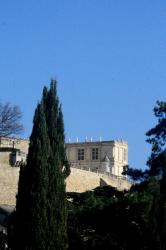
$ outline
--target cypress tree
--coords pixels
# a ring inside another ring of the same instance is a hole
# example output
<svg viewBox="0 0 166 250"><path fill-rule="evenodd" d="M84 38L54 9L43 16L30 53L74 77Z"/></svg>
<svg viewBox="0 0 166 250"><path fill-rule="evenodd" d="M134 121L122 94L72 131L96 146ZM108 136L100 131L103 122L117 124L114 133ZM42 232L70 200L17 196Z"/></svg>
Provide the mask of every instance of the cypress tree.
<svg viewBox="0 0 166 250"><path fill-rule="evenodd" d="M20 173L16 209L13 215L12 222L9 227L9 247L14 250L54 250L56 249L63 250L67 249L67 227L66 223L67 219L65 189L65 184L64 179L70 172L70 167L67 161L65 149L65 141L63 121L63 117L56 92L56 81L52 80L49 90L44 86L42 99L35 112L32 133L30 139L30 145L26 165L21 167Z"/></svg>
<svg viewBox="0 0 166 250"><path fill-rule="evenodd" d="M47 93L45 100L45 110L48 130L48 134L50 139L50 145L51 149L50 160L51 167L49 173L49 184L48 201L49 201L48 208L48 216L49 222L54 221L56 222L56 225L52 223L48 223L50 224L50 238L49 242L50 244L49 249L67 249L67 226L66 224L67 218L65 190L65 184L64 180L65 180L64 172L70 172L64 170L69 169L69 165L66 160L65 143L64 129L63 122L63 118L56 91L56 80L51 81L50 89ZM53 236L54 240L51 240Z"/></svg>

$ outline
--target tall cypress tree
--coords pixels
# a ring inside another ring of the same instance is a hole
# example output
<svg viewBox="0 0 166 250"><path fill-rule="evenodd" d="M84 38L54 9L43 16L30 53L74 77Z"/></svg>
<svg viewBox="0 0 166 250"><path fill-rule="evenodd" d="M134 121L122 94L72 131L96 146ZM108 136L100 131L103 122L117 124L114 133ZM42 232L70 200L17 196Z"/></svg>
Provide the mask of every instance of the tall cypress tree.
<svg viewBox="0 0 166 250"><path fill-rule="evenodd" d="M63 118L56 91L56 81L52 80L49 90L44 86L42 99L35 112L32 134L31 133L29 150L26 165L21 167L20 172L19 183L16 207L16 210L13 216L13 225L11 222L9 229L10 240L9 241L9 246L14 250L44 250L67 249L67 238L66 225L67 217L66 208L65 185L64 179L70 171L69 165L66 159L64 129L63 122ZM67 171L63 171L66 167Z"/></svg>
<svg viewBox="0 0 166 250"><path fill-rule="evenodd" d="M50 223L50 249L67 249L67 228L66 224L67 218L67 214L65 202L65 184L64 180L65 180L64 172L70 172L63 169L68 169L69 164L66 160L65 143L64 129L63 122L63 117L60 111L60 107L59 102L56 91L56 80L51 81L50 89L47 93L45 100L45 110L48 130L48 134L50 139L50 145L51 149L50 162L51 166L49 174L49 183L48 202L49 200L48 209L48 217L49 221L56 221L57 225ZM52 236L54 236L54 240L52 240Z"/></svg>

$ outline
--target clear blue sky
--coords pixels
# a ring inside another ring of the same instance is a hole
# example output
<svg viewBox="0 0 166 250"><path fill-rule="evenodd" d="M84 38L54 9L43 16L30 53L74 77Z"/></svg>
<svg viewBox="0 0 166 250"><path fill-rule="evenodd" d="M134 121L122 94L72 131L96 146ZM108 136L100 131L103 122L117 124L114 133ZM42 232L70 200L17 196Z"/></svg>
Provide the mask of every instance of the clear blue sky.
<svg viewBox="0 0 166 250"><path fill-rule="evenodd" d="M129 0L40 0L36 1L32 0L26 1L18 0L12 1L6 0L0 2L0 87L1 93L0 98L3 103L9 101L20 106L24 116L23 121L25 128L24 137L29 137L32 127L32 120L36 104L40 99L43 86L49 84L51 78L56 78L58 82L58 92L63 106L66 134L66 139L70 138L74 141L78 137L81 141L92 136L96 141L101 135L104 140L123 138L129 141L129 163L135 167L144 167L151 148L145 142L145 134L156 122L152 110L157 99L165 101L166 82L166 0L141 0L137 1Z"/></svg>

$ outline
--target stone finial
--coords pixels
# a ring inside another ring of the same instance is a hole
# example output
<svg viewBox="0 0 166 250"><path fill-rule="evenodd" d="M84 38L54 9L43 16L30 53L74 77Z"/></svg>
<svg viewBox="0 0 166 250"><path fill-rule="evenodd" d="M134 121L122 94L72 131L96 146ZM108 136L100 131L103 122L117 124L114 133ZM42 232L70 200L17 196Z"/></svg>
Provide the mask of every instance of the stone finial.
<svg viewBox="0 0 166 250"><path fill-rule="evenodd" d="M107 154L106 154L103 160L103 162L110 162L110 160Z"/></svg>

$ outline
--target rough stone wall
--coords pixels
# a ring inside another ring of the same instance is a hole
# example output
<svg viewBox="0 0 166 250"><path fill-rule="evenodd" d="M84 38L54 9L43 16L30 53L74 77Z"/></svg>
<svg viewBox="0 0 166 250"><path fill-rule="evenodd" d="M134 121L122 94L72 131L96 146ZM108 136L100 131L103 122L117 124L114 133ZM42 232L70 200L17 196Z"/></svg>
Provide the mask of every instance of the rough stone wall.
<svg viewBox="0 0 166 250"><path fill-rule="evenodd" d="M1 152L0 150L0 164L10 164L10 156L11 152L10 151L8 152Z"/></svg>
<svg viewBox="0 0 166 250"><path fill-rule="evenodd" d="M89 190L91 190L102 184L103 185L111 185L120 189L129 189L131 185L130 183L124 180L119 180L115 178L115 179L111 177L100 174L95 173L83 170L71 168L71 173L69 177L67 178L66 183L66 191L69 192L83 192ZM15 167L12 167L7 164L0 164L0 204L13 205L15 205L16 200L16 196L18 184L19 172L19 168Z"/></svg>
<svg viewBox="0 0 166 250"><path fill-rule="evenodd" d="M0 137L0 147L6 147L19 149L27 154L28 153L29 141L30 140L25 139L11 138L13 137L9 138L11 137L8 138L4 137Z"/></svg>
<svg viewBox="0 0 166 250"><path fill-rule="evenodd" d="M84 192L88 190L91 190L98 186L100 186L100 176L99 174L88 171L72 168L71 169L71 173L69 177L67 179L66 184L66 191L69 192Z"/></svg>
<svg viewBox="0 0 166 250"><path fill-rule="evenodd" d="M127 180L119 178L115 178L103 175L104 176L101 176L100 182L100 186L110 185L111 186L115 187L119 190L123 190L126 189L126 190L130 189L131 185L131 184L132 183Z"/></svg>
<svg viewBox="0 0 166 250"><path fill-rule="evenodd" d="M105 175L100 173L96 173L79 169L71 168L71 173L67 180L67 184L66 188L67 192L83 192L94 189L95 188L99 186L111 185L111 186L115 187L120 190L124 190L124 189L128 190L131 186L131 184L128 180Z"/></svg>
<svg viewBox="0 0 166 250"><path fill-rule="evenodd" d="M18 184L19 168L9 166L8 164L0 164L0 204L15 205L16 199L16 195Z"/></svg>

